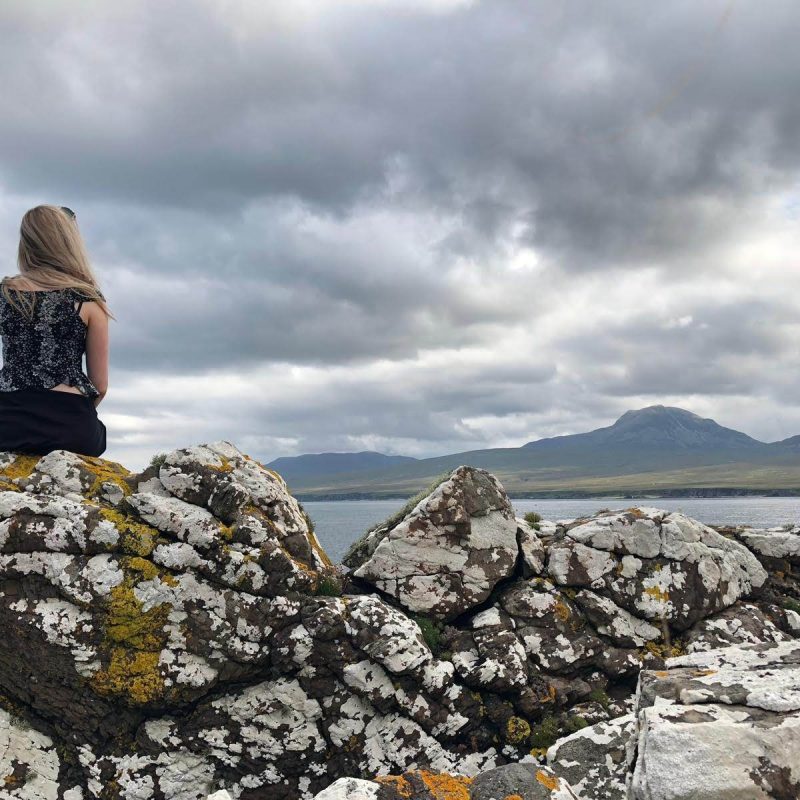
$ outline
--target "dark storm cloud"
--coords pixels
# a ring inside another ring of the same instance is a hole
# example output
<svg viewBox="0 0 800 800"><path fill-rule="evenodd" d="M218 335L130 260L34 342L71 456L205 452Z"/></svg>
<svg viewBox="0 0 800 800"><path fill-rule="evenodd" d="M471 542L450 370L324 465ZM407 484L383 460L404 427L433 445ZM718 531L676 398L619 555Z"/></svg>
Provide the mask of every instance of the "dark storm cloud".
<svg viewBox="0 0 800 800"><path fill-rule="evenodd" d="M112 372L125 387L201 375L236 374L252 382L234 419L225 419L213 395L191 399L195 430L232 438L263 432L269 447L300 450L364 443L429 451L567 432L603 423L634 401L706 397L712 410L735 412L734 397L756 396L781 408L789 404L794 383L768 365L796 363L791 292L771 292L789 235L763 209L797 202L800 122L796 0L646 3L492 0L443 6L441 2L224 2L187 0L61 3L41 0L0 6L0 64L5 108L0 127L0 243L12 255L19 216L29 204L53 201L74 206L118 321L113 329ZM162 421L163 403L182 404L177 395L108 398L135 449L137 418ZM774 242L769 268L735 257L738 245L762 235ZM696 279L704 285L696 301L675 302L679 288ZM258 396L258 374L271 368L268 396ZM452 359L426 367L425 355L439 351ZM656 274L651 287L635 283L644 269ZM664 295L664 310L647 303L652 293ZM717 275L728 293L714 292Z"/></svg>
<svg viewBox="0 0 800 800"><path fill-rule="evenodd" d="M237 31L235 6L173 0L165 3L69 4L70 13L33 13L14 3L4 12L3 66L8 113L0 139L4 152L16 154L2 166L9 188L70 191L88 197L229 211L256 197L289 195L339 216L384 189L390 160L400 157L416 202L464 215L467 232L481 231L487 248L513 217L525 218L531 243L558 254L564 264L583 269L701 247L734 222L741 193L765 188L798 164L799 105L792 98L799 59L793 41L797 7L791 0L770 0L769 9L737 1L720 27L728 2L674 2L658 8L628 0L600 4L495 0L437 15L381 4L328 6L310 21L290 25L265 3L263 17L277 20L248 32ZM701 201L710 194L718 196L724 207L710 212Z"/></svg>

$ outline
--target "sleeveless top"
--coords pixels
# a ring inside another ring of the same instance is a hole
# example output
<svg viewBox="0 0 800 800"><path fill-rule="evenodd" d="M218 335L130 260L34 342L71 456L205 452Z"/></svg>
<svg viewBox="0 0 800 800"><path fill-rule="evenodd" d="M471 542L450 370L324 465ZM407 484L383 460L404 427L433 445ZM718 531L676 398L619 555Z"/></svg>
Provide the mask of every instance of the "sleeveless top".
<svg viewBox="0 0 800 800"><path fill-rule="evenodd" d="M34 297L33 318L26 317L11 305L0 290L0 333L2 337L3 366L0 370L0 391L13 391L25 388L49 389L61 383L76 387L87 397L93 398L101 394L83 370L82 361L85 349L87 327L79 315L81 304L91 298L75 289L64 289L27 292Z"/></svg>

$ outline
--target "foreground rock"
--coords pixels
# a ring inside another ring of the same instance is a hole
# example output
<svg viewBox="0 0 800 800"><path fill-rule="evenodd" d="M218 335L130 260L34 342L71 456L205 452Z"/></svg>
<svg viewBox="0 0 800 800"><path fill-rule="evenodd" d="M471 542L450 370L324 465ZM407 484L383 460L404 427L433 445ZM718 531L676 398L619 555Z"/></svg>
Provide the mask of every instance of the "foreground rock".
<svg viewBox="0 0 800 800"><path fill-rule="evenodd" d="M668 670L641 674L638 694L636 734L629 742L628 787L631 800L716 800L722 798L793 800L800 796L800 641L726 648L668 660Z"/></svg>
<svg viewBox="0 0 800 800"><path fill-rule="evenodd" d="M627 760L628 742L636 729L636 718L632 713L588 727L560 739L547 750L547 762L555 772L569 781L574 791L584 800L626 800Z"/></svg>
<svg viewBox="0 0 800 800"><path fill-rule="evenodd" d="M310 521L281 478L225 441L174 451L142 473L132 474L115 463L58 451L43 458L0 455L0 796L62 800L201 800L223 791L235 800L308 800L320 792L365 792L381 800L436 797L446 791L482 800L518 780L520 797L562 798L620 786L617 754L601 770L599 731L608 738L617 723L604 724L628 711L641 667L661 669L670 655L691 651L698 658L716 644L762 641L783 647L795 639L791 606L797 590L794 563L783 557L778 571L763 553L682 515L651 509L609 512L563 524L530 525L516 518L499 482L486 472L462 466L405 513L374 530L352 550L350 574L343 576L331 565L315 537ZM570 748L595 769L591 777L567 770ZM583 729L587 733L559 743L548 770L539 762L560 736Z"/></svg>

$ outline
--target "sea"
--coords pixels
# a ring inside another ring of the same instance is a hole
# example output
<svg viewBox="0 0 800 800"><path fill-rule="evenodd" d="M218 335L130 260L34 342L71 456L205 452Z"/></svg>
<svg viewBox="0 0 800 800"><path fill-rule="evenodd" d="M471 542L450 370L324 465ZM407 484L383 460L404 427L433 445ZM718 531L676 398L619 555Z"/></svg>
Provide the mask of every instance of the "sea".
<svg viewBox="0 0 800 800"><path fill-rule="evenodd" d="M556 521L584 516L606 508L619 509L642 506L681 512L704 523L714 525L749 525L760 528L776 527L800 522L800 497L675 498L671 499L653 498L636 499L603 497L598 499L522 499L513 501L518 517L534 510L544 519ZM314 523L318 539L333 561L339 562L351 544L366 531L402 508L406 500L308 501L302 504Z"/></svg>

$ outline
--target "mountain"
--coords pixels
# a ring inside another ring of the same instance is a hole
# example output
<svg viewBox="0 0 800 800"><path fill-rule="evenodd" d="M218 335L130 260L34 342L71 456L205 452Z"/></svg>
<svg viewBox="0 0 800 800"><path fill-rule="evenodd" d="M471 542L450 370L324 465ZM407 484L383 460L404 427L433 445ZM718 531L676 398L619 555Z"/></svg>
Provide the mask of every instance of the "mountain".
<svg viewBox="0 0 800 800"><path fill-rule="evenodd" d="M280 474L288 483L303 482L311 479L337 475L362 472L366 470L379 470L399 464L417 460L409 456L389 455L371 451L364 451L355 453L332 453L308 454L292 457L281 457L265 465Z"/></svg>
<svg viewBox="0 0 800 800"><path fill-rule="evenodd" d="M531 442L523 446L527 448L543 448L553 446L578 446L588 444L599 446L632 446L637 448L654 446L685 451L697 448L747 448L764 444L747 435L720 425L711 419L703 418L684 409L655 405L641 409L628 411L610 426L582 434L557 437Z"/></svg>
<svg viewBox="0 0 800 800"><path fill-rule="evenodd" d="M564 496L598 493L681 491L685 489L752 491L800 488L800 436L768 444L683 409L658 405L626 412L611 425L584 433L553 437L530 442L518 448L489 448L424 459L407 459L394 464L382 463L352 469L324 470L320 461L313 472L295 472L287 479L292 489L304 497L399 496L416 493L439 475L465 463L493 471L515 496L549 494ZM270 466L280 472L279 459Z"/></svg>

